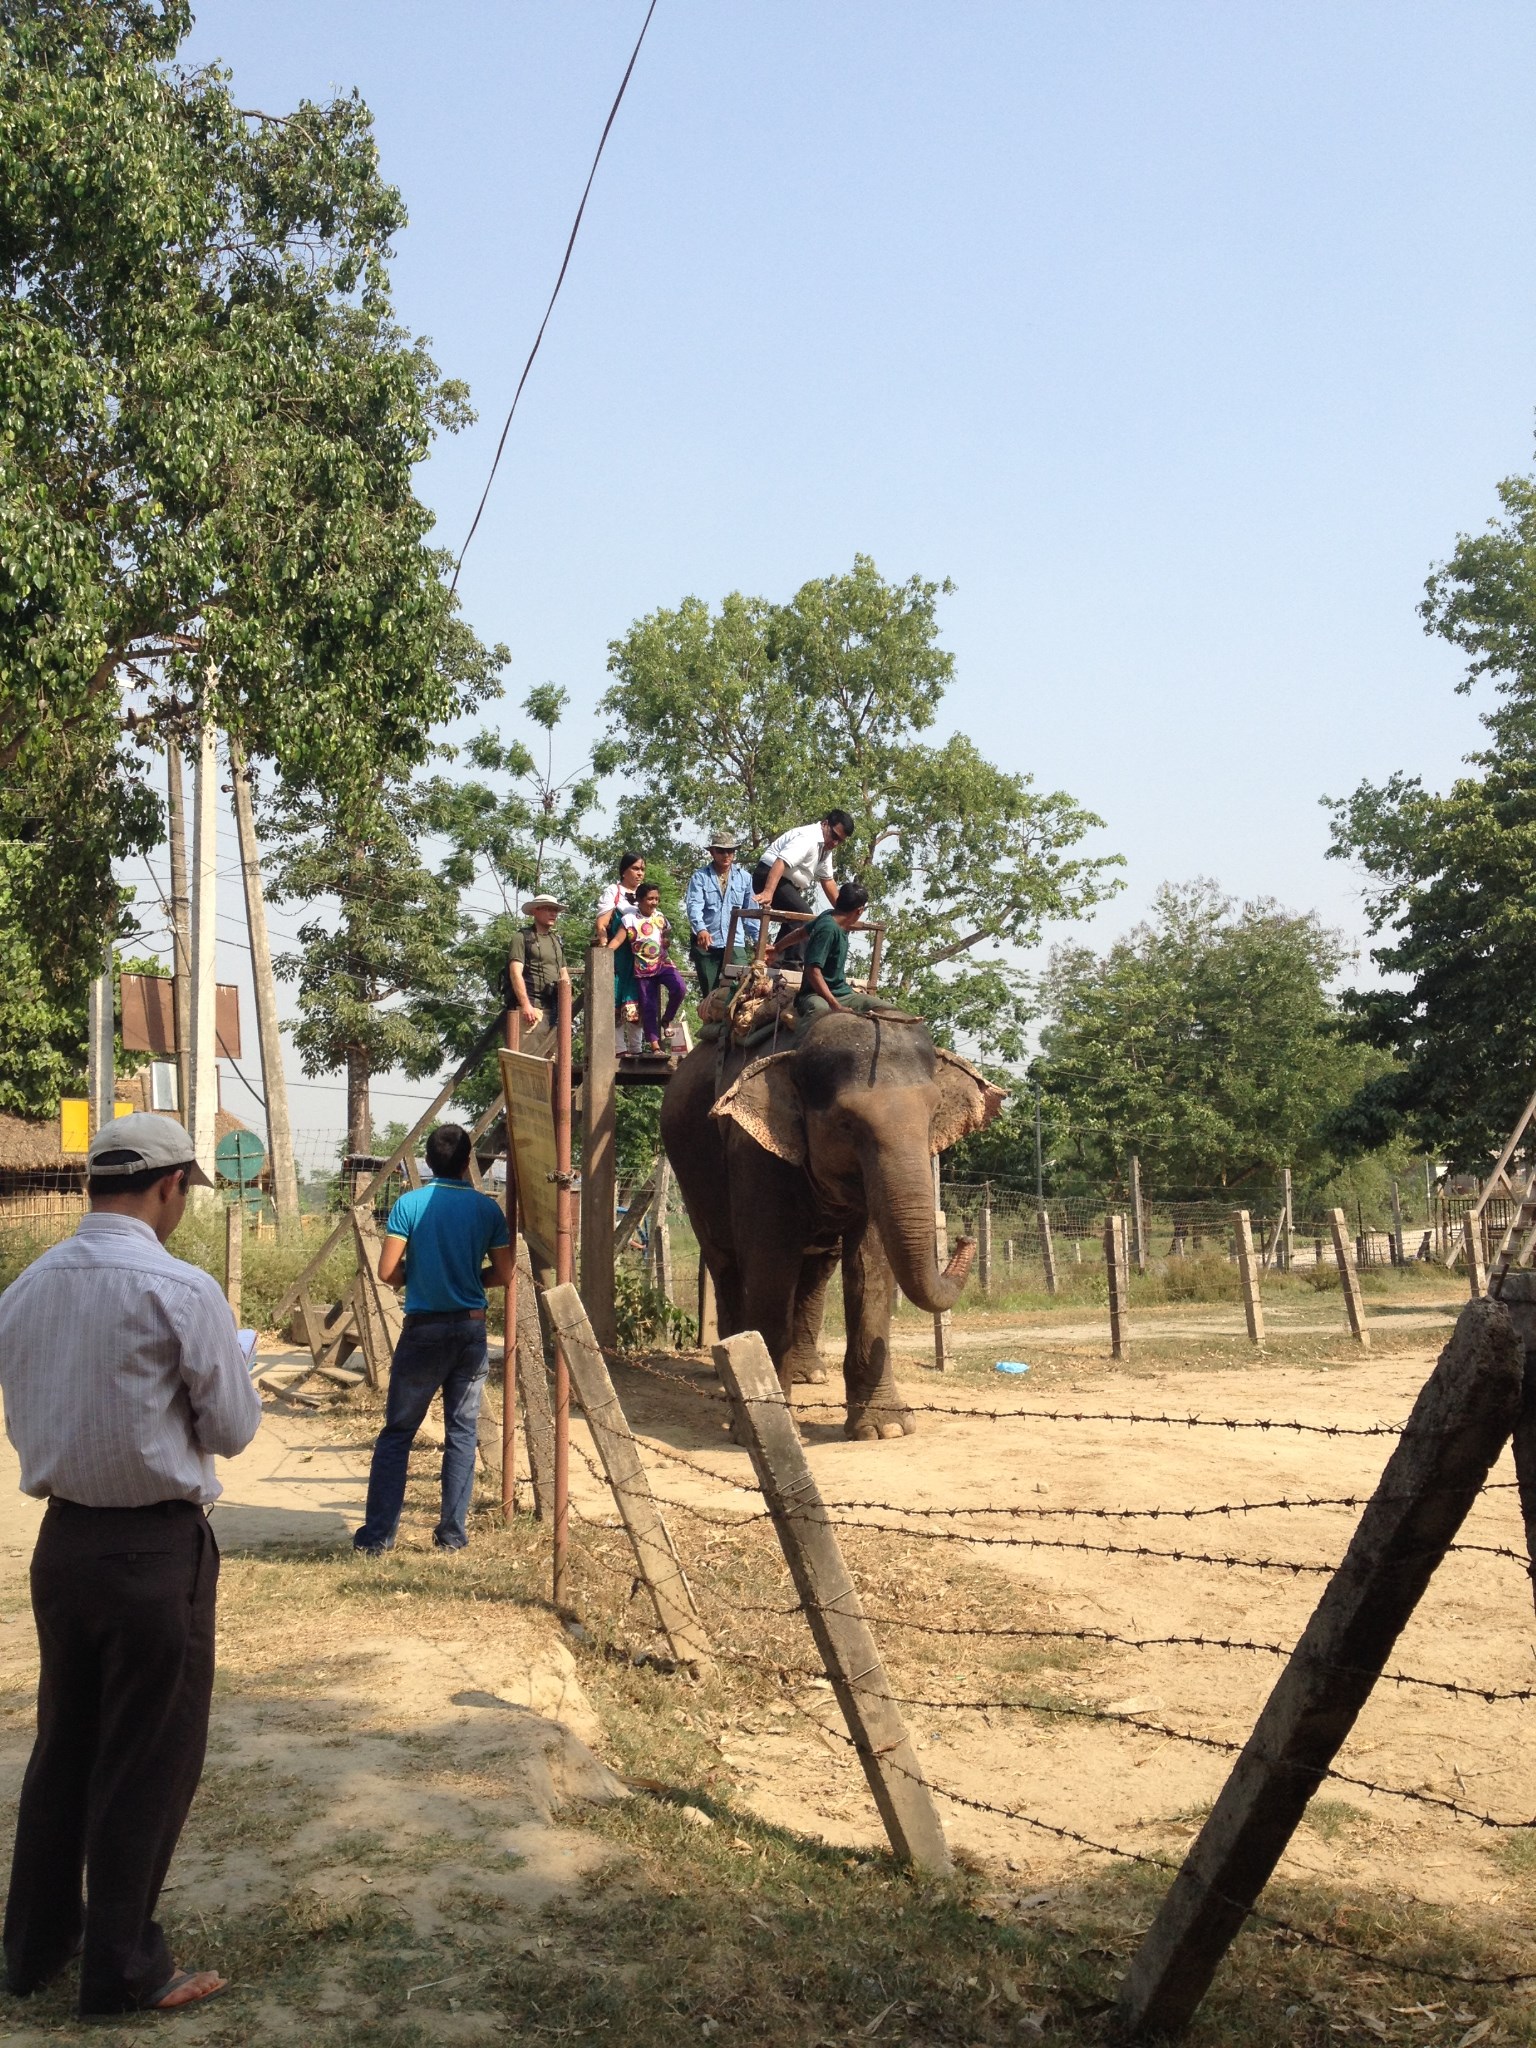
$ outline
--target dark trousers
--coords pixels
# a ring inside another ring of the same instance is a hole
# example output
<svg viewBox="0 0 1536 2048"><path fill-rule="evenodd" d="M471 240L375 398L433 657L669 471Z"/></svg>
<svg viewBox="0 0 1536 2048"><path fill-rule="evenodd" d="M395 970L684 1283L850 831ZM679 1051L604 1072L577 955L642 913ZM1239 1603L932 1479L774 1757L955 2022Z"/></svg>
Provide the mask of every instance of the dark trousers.
<svg viewBox="0 0 1536 2048"><path fill-rule="evenodd" d="M728 958L724 946L703 949L690 942L689 956L699 985L701 995L707 997L720 982ZM731 957L731 964L741 964L746 957L738 944Z"/></svg>
<svg viewBox="0 0 1536 2048"><path fill-rule="evenodd" d="M218 1550L206 1517L193 1503L178 1501L140 1509L90 1509L54 1499L46 1512L31 1566L32 1600L41 1653L36 1740L22 1786L3 1937L9 1990L23 1996L58 1973L84 1935L80 1990L81 2013L130 2011L154 1997L173 1975L173 1961L153 1911L201 1775L212 1691Z"/></svg>
<svg viewBox="0 0 1536 2048"><path fill-rule="evenodd" d="M795 884L781 876L771 900L771 907L806 914L813 914L815 906ZM786 926L775 927L776 941L786 950L796 950L803 938L804 927ZM760 861L753 873L752 884L754 893L760 892L766 884L772 864Z"/></svg>

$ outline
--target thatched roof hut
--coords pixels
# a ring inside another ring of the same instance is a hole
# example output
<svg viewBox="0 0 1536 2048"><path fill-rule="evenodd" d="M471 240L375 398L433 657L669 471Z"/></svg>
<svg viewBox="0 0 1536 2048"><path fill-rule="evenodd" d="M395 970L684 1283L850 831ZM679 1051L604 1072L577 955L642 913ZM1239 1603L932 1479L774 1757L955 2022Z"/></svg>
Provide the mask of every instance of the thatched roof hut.
<svg viewBox="0 0 1536 2048"><path fill-rule="evenodd" d="M78 1197L84 1190L85 1160L82 1154L65 1154L60 1146L60 1118L30 1119L0 1113L0 1197L40 1197L55 1193ZM141 1111L149 1106L147 1070L118 1080L115 1099ZM220 1108L216 1122L217 1137L246 1127L235 1116Z"/></svg>

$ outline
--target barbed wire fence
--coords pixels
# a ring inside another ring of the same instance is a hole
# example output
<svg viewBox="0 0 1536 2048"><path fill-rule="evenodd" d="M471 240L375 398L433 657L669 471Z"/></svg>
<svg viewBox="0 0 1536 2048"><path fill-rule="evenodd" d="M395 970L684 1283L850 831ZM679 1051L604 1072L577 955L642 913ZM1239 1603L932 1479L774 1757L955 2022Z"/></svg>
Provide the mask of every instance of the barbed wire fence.
<svg viewBox="0 0 1536 2048"><path fill-rule="evenodd" d="M777 1685L781 1705L813 1725L819 1739L860 1753L860 1739L795 1693L826 1686L832 1673L816 1650L811 1611L768 1533L774 1513L757 1480L735 1477L659 1436L654 1426L638 1436L655 1504L699 1534L688 1559L688 1580L710 1630L711 1654L721 1666ZM1338 1558L1243 1554L1240 1550L1055 1536L1039 1530L1064 1523L1098 1524L1108 1535L1136 1524L1233 1522L1279 1512L1301 1523L1365 1507L1367 1492L1347 1491L1138 1507L1015 1503L917 1506L865 1496L825 1497L810 1519L847 1546L880 1539L906 1546L955 1546L974 1556L1055 1548L1152 1561L1199 1573L1255 1570L1315 1583L1335 1574ZM1293 1656L1286 1642L1200 1629L1166 1633L979 1617L940 1618L888 1599L863 1600L863 1618L905 1665L904 1644L940 1644L952 1675L959 1645L986 1658L1022 1645L1143 1653L1166 1650L1274 1666ZM1244 1743L1135 1706L1064 1697L995 1670L973 1685L892 1683L877 1669L868 1690L906 1713L1016 1717L1042 1725L1100 1725L1146 1745L1183 1747L1236 1759ZM1403 1423L1330 1423L1304 1417L1211 1415L1116 1408L1005 1406L936 1402L907 1404L914 1414L985 1423L997 1431L1115 1424L1134 1431L1278 1434L1399 1444ZM918 1780L942 1803L1170 1880L1180 1866L1169 1857L1006 1800L986 1797L922 1769ZM1517 1971L1455 1968L1422 1952L1381 1949L1246 1906L1249 1917L1288 1943L1329 1952L1363 1966L1447 1984L1495 1991L1536 1981L1536 1961ZM1507 1839L1536 1833L1536 1815L1496 1811L1462 1796L1333 1764L1315 1776L1370 1799L1402 1803ZM1527 1710L1536 1687L1483 1684L1392 1666L1380 1671L1379 1684L1494 1712ZM573 1503L573 1546L598 1574L642 1590L619 1518L598 1505ZM630 1359L627 1370L723 1421L731 1406L725 1391L693 1375ZM714 1545L755 1537L755 1571L768 1564L783 1597L749 1599ZM1511 1631L1518 1629L1514 1602L1530 1600L1531 1559L1509 1546L1456 1540L1449 1549L1494 1559L1511 1571ZM842 1403L811 1399L795 1403L796 1416L842 1415ZM603 1494L609 1481L578 1443L577 1456ZM853 1578L879 1581L879 1567L856 1555ZM1352 1680L1377 1676L1356 1664L1327 1667ZM1482 1492L1507 1498L1516 1482L1489 1479ZM1523 1727L1516 1722L1508 1746L1518 1752Z"/></svg>

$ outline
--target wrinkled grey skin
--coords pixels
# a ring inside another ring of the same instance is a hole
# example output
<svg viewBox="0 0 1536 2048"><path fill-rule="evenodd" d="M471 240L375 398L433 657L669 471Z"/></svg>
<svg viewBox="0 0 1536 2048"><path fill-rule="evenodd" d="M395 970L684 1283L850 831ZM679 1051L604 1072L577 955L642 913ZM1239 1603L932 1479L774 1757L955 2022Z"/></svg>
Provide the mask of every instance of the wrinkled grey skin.
<svg viewBox="0 0 1536 2048"><path fill-rule="evenodd" d="M941 1064L925 1026L835 1013L816 1019L774 1076L779 1127L796 1123L803 1134L805 1164L789 1163L712 1106L751 1061L730 1054L717 1083L718 1047L702 1044L682 1063L662 1098L661 1135L716 1289L721 1337L756 1329L765 1340L786 1393L793 1382L822 1378L817 1344L831 1272L842 1261L846 1333L846 1435L864 1440L913 1433L916 1420L899 1400L891 1373L889 1335L895 1285L921 1310L937 1313L954 1305L969 1266L968 1249L942 1271L937 1262L931 1164L933 1133L970 1109L977 1125L997 1104L974 1079Z"/></svg>

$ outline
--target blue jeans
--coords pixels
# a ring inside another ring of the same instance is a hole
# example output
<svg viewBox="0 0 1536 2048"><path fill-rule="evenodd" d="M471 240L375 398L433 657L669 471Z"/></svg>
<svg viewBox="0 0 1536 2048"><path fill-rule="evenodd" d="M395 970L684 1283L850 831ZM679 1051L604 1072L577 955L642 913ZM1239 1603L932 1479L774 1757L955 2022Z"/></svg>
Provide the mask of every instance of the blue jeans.
<svg viewBox="0 0 1536 2048"><path fill-rule="evenodd" d="M467 1544L467 1518L473 1491L479 1409L489 1367L484 1319L408 1317L392 1358L384 1425L374 1447L363 1526L353 1538L356 1549L370 1551L392 1548L403 1505L410 1450L435 1394L441 1389L444 1418L444 1449L441 1473L442 1507L434 1538L438 1548L459 1549Z"/></svg>

